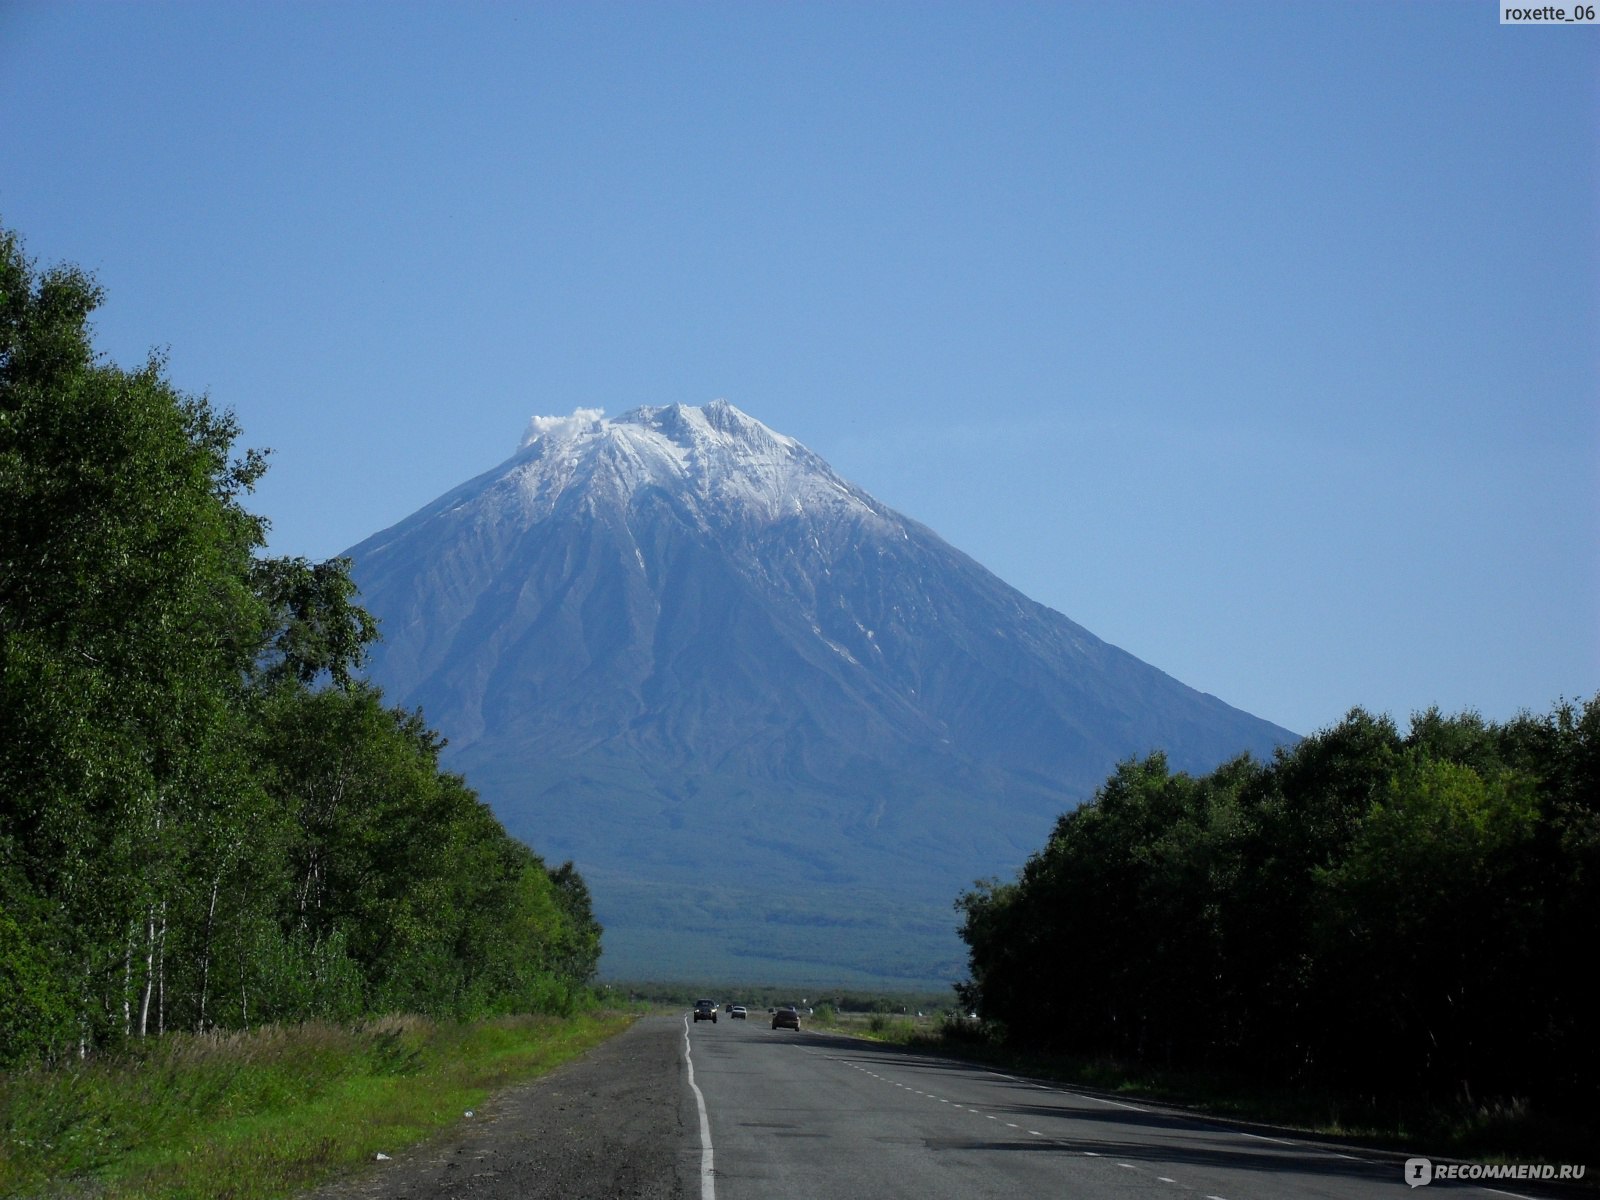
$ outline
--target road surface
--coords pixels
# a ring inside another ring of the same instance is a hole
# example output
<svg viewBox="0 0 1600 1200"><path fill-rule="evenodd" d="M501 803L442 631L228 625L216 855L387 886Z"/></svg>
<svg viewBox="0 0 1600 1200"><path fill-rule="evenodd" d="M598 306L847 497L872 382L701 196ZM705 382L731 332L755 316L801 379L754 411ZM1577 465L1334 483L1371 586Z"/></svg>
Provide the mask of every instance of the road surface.
<svg viewBox="0 0 1600 1200"><path fill-rule="evenodd" d="M1520 1194L1452 1183L1412 1190L1403 1181L1403 1157L1313 1144L1170 1110L1081 1093L903 1049L808 1031L773 1031L758 1011L750 1020L686 1026L687 1052L708 1117L712 1170L700 1189L706 1200L809 1200L816 1197L916 1197L922 1200L1016 1200L1020 1197L1167 1198L1174 1200L1352 1200L1448 1192L1469 1197Z"/></svg>
<svg viewBox="0 0 1600 1200"><path fill-rule="evenodd" d="M1412 1190L1403 1183L1403 1156L1350 1149L1019 1078L976 1066L826 1033L771 1030L769 1017L757 1010L748 1021L691 1022L689 1015L645 1017L626 1032L538 1081L504 1092L448 1134L315 1192L307 1200L533 1200L544 1197L655 1200L832 1200L845 1197L965 1200L1067 1197L1102 1200L1355 1200L1448 1193L1462 1200L1535 1195L1520 1183L1498 1188L1450 1182Z"/></svg>

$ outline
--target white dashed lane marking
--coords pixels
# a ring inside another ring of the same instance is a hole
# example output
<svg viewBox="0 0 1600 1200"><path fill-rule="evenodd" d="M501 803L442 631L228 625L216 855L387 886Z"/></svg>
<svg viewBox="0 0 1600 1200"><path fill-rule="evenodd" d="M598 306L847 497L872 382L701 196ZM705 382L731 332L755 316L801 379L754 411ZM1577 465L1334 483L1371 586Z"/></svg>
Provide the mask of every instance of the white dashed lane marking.
<svg viewBox="0 0 1600 1200"><path fill-rule="evenodd" d="M999 1117L952 1101L889 1079L858 1064L840 1058L838 1060L872 1078L937 1102L1000 1122ZM1058 1143L1066 1153L1078 1153L1085 1157L1098 1158L1103 1157L1098 1152L1074 1149L1062 1143ZM1119 1161L1115 1165L1127 1170L1144 1173L1144 1169L1134 1164ZM1174 1186L1181 1186L1176 1179L1165 1176L1155 1176L1157 1181ZM1134 1106L1111 1101L1103 1101L1114 1106L1140 1111ZM1029 1129L1027 1133L1031 1136L1042 1138L1046 1136L1040 1131ZM1207 1195L1204 1200L1226 1200L1226 1198L1215 1195ZM1022 1128L1010 1122L1001 1122L1013 1130ZM1030 1084L1040 1090L1055 1091L1056 1089ZM1259 1135L1248 1135L1260 1137L1264 1140L1278 1141Z"/></svg>

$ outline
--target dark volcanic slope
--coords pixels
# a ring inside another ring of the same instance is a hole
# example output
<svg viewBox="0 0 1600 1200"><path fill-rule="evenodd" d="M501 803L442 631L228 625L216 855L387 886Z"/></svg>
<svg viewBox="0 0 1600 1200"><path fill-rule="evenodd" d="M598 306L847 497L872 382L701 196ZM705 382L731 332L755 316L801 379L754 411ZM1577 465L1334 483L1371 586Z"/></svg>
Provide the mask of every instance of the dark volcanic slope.
<svg viewBox="0 0 1600 1200"><path fill-rule="evenodd" d="M840 479L809 451L720 402L701 408L642 409L611 422L591 414L536 422L519 455L350 551L367 605L382 619L385 637L369 672L397 703L419 705L451 742L452 759L510 826L549 857L574 857L593 885L608 932L608 972L633 975L709 959L803 963L819 958L863 973L928 975L953 968L950 899L975 877L1012 869L1041 842L1055 814L1090 792L1120 759L1162 748L1177 767L1201 771L1245 750L1264 755L1294 735L1190 689L1023 596L938 538ZM879 934L895 928L893 952ZM679 933L701 930L692 948Z"/></svg>

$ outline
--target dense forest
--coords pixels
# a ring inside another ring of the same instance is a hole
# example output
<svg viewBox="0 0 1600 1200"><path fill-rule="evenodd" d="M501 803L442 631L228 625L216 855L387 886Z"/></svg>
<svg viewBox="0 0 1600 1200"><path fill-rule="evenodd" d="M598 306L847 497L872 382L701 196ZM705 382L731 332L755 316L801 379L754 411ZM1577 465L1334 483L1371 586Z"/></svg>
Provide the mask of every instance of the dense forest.
<svg viewBox="0 0 1600 1200"><path fill-rule="evenodd" d="M1221 1072L1363 1095L1518 1099L1570 1111L1595 1111L1600 1085L1600 1034L1591 982L1600 924L1600 698L1499 724L1431 711L1413 718L1408 732L1359 710L1264 764L1243 757L1200 779L1170 772L1161 755L1123 764L1084 806L1063 816L1015 881L983 883L960 899L972 970L964 997L1016 1044L1083 1056Z"/></svg>
<svg viewBox="0 0 1600 1200"><path fill-rule="evenodd" d="M353 675L377 629L359 605L345 564L265 556L266 522L242 504L265 469L265 454L234 449L241 431L232 415L174 389L158 356L130 372L95 353L89 317L102 298L97 283L75 267L36 269L13 232L0 231L0 843L0 1065L88 1053L166 1031L235 1028L321 1016L344 1019L397 1010L452 1016L566 1009L584 993L596 969L600 935L583 881L570 864L554 869L506 833L460 778L439 770L440 740L416 714L395 710Z"/></svg>

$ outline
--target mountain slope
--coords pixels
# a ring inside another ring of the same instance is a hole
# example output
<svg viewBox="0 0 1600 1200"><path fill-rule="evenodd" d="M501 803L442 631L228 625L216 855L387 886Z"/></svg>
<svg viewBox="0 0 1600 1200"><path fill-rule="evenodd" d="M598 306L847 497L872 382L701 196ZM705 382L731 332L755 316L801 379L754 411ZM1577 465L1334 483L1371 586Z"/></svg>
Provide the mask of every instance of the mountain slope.
<svg viewBox="0 0 1600 1200"><path fill-rule="evenodd" d="M641 408L610 421L587 410L568 418L535 418L515 456L350 551L366 603L384 625L369 672L395 702L421 706L452 743L447 754L509 826L550 857L573 857L590 881L607 931L608 973L929 980L960 973L950 902L974 877L1008 871L1040 845L1052 819L1099 784L1119 759L1161 748L1176 766L1201 772L1244 750L1264 755L1294 735L1188 688L1017 592L933 534L842 479L805 447L719 401L700 407Z"/></svg>

